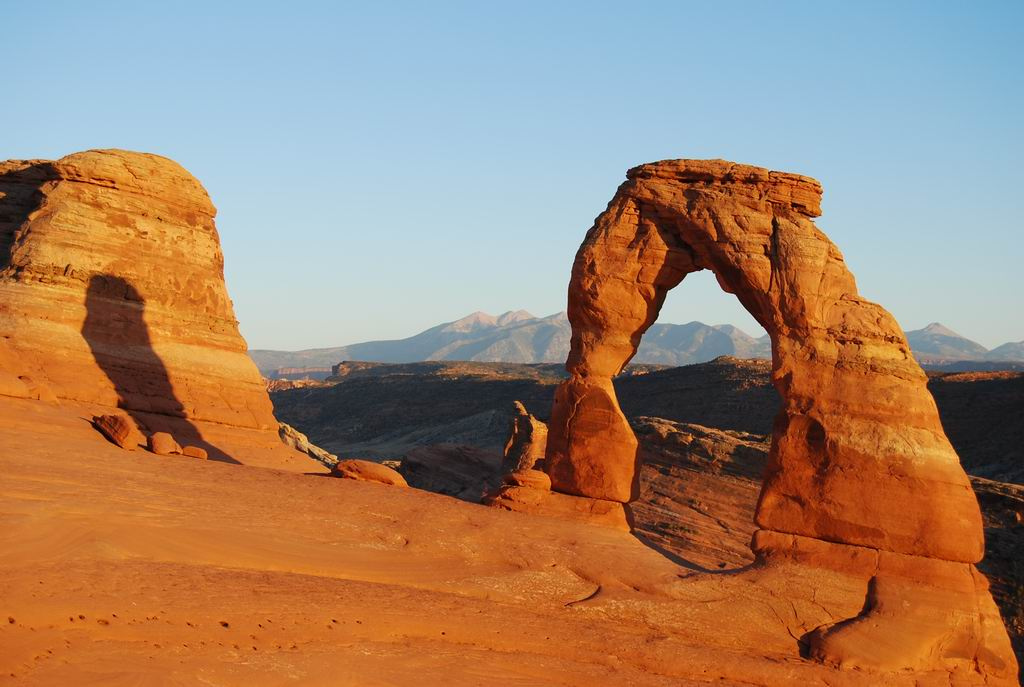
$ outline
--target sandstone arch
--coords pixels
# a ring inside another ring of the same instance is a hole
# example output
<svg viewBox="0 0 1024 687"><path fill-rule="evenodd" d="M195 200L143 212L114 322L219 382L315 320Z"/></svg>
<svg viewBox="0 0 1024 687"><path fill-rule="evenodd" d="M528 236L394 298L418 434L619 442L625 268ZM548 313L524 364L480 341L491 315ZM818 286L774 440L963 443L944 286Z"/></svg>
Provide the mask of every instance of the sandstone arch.
<svg viewBox="0 0 1024 687"><path fill-rule="evenodd" d="M625 504L636 495L637 442L617 403L611 380L634 355L644 332L656 319L667 292L692 272L707 268L771 334L774 382L783 402L773 430L771 453L757 510L754 547L762 562L786 556L861 575L865 586L866 614L820 630L809 639L817 656L830 661L895 668L933 666L945 659L948 645L990 646L985 653L1003 666L1014 661L983 579L973 568L984 552L980 512L969 482L943 430L923 372L912 357L902 331L888 311L858 296L856 284L838 249L811 221L820 214L821 185L811 178L717 160L673 160L633 168L576 253L569 290L568 312L573 334L567 366L570 376L556 392L549 430L545 467L557 492ZM936 611L925 620L908 620L897 609L912 597L917 607ZM895 653L878 650L878 642L896 643ZM884 616L902 624L898 629L879 619ZM959 608L956 615L937 608L943 605Z"/></svg>

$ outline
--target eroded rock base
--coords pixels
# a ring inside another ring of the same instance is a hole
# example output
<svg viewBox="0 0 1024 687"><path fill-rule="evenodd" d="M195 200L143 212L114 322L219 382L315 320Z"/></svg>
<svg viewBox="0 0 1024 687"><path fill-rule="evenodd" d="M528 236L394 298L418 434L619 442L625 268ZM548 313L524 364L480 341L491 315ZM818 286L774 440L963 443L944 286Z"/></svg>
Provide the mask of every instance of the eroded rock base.
<svg viewBox="0 0 1024 687"><path fill-rule="evenodd" d="M1012 648L985 579L973 565L827 542L801 536L758 530L752 544L760 564L781 567L794 564L818 568L824 575L832 574L854 578L863 588L863 604L859 613L824 623L801 637L809 657L835 667L889 672L907 670L945 670L951 673L978 672L988 678L1012 681L1018 670Z"/></svg>
<svg viewBox="0 0 1024 687"><path fill-rule="evenodd" d="M553 492L537 486L527 486L505 483L494 492L485 496L483 500L484 504L501 509L581 522L628 532L632 529L633 520L628 505L618 502L574 496Z"/></svg>

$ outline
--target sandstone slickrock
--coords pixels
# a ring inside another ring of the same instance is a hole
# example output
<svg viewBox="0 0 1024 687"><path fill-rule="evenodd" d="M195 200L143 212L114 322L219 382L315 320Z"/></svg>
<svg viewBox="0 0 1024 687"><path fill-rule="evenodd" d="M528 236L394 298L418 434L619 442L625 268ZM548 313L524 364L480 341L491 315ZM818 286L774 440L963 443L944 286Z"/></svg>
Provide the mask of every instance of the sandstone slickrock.
<svg viewBox="0 0 1024 687"><path fill-rule="evenodd" d="M771 361L747 361L724 357L714 362L629 375L632 364L615 381L616 393L638 439L641 461L640 498L629 505L635 518L634 532L683 564L718 571L748 566L755 560L749 545L755 528L753 517L770 446L772 420L780 401L771 383ZM988 578L1019 658L1024 655L1024 565L1022 489L1011 486L1021 461L1014 461L1016 423L1024 375L933 375L928 385L937 400L944 427L969 474L980 467L1001 483L971 477L985 517L986 555L978 567ZM405 466L398 468L413 487L475 497L481 493L479 474L453 464L462 454L439 450L431 460L429 474L440 478L420 482ZM386 408L394 419L388 426L396 430L403 417L411 428L419 424L417 387L433 377L430 372L401 367L401 382L375 398L373 408ZM444 402L460 400L465 415L473 414L476 399L494 387L492 377L459 374L448 379L447 386L429 385L431 396ZM312 389L285 406L298 422L324 406L329 389ZM352 398L336 416L338 422L352 423L365 416L350 414L366 390L339 383L332 391L344 391ZM531 393L528 408L535 416L550 409L555 386L543 386L545 398ZM494 408L510 407L523 389L506 388ZM498 464L505 434L485 441ZM535 368L519 365L522 377L534 379ZM856 615L863 598L845 601ZM274 402L300 392L271 393ZM372 437L372 429L363 428L364 437ZM466 386L467 377L475 380L475 386ZM810 593L821 600L820 588ZM642 417L662 411L661 417ZM808 629L794 628L798 636ZM450 417L458 417L454 404Z"/></svg>
<svg viewBox="0 0 1024 687"><path fill-rule="evenodd" d="M69 155L56 161L34 160L0 162L0 393L29 397L45 386L55 398L91 406L124 408L147 431L170 431L181 441L199 445L220 459L296 468L303 459L278 442L276 422L266 390L240 336L223 279L223 258L214 222L215 208L200 183L178 164L160 156L116 150L96 150Z"/></svg>
<svg viewBox="0 0 1024 687"><path fill-rule="evenodd" d="M555 490L580 497L625 503L638 496L638 443L617 402L612 380L635 354L643 334L654 322L668 292L693 271L711 269L723 289L736 297L772 337L773 382L782 400L756 516L756 551L763 562L810 556L825 568L864 579L865 612L807 633L818 659L843 665L885 669L933 667L973 670L999 678L1015 672L1014 657L984 581L973 567L984 551L980 511L969 482L943 430L923 372L912 357L902 330L886 310L860 297L840 252L810 220L820 214L821 185L810 178L717 160L673 160L634 167L577 252L569 287L568 313L573 332L567 367L570 376L555 392L545 464ZM892 653L880 659L875 648L888 637L898 637Z"/></svg>
<svg viewBox="0 0 1024 687"><path fill-rule="evenodd" d="M339 460L332 470L332 474L341 478L375 482L387 485L406 487L407 483L400 473L389 467L370 461L355 459Z"/></svg>
<svg viewBox="0 0 1024 687"><path fill-rule="evenodd" d="M122 415L107 414L94 417L92 421L94 426L109 440L120 447L129 450L135 450L142 441L142 436L131 420Z"/></svg>

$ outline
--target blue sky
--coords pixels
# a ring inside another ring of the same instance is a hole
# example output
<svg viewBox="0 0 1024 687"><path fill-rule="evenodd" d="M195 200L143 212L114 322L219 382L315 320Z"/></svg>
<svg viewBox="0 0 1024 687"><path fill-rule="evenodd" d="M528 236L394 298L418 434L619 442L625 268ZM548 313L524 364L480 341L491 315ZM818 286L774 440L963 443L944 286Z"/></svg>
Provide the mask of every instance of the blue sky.
<svg viewBox="0 0 1024 687"><path fill-rule="evenodd" d="M1024 49L1024 3L744 3L208 3L37 3L0 0L7 54L0 122L0 158L52 158L87 148L117 147L158 153L176 159L202 180L218 208L228 284L244 334L253 348L297 349L403 336L474 311L525 309L540 315L562 310L571 260L586 231L632 165L657 159L718 157L814 176L825 185L824 214L817 224L841 247L864 295L888 308L908 330L937 320L989 347L1024 338ZM734 323L757 335L751 318L703 272L671 293L660 321Z"/></svg>

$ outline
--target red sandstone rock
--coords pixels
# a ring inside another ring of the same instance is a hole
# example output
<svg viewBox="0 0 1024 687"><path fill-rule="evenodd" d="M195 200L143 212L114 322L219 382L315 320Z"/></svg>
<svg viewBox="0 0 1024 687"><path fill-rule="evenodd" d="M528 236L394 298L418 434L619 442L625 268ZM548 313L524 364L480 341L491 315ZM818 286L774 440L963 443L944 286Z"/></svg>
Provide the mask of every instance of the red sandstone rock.
<svg viewBox="0 0 1024 687"><path fill-rule="evenodd" d="M160 455L182 454L182 448L169 433L163 432L156 432L149 436L147 443L149 450L154 453Z"/></svg>
<svg viewBox="0 0 1024 687"><path fill-rule="evenodd" d="M510 424L510 435L506 443L503 465L508 472L502 476L502 484L484 494L482 503L488 506L557 518L570 519L626 531L631 530L632 518L628 508L615 501L553 493L551 479L546 473L532 466L543 465L541 453L546 445L547 426L529 414L521 403L516 401L514 405L515 413Z"/></svg>
<svg viewBox="0 0 1024 687"><path fill-rule="evenodd" d="M544 491L551 491L551 485L550 477L541 470L529 469L524 469L512 472L503 476L503 483L513 486L527 487Z"/></svg>
<svg viewBox="0 0 1024 687"><path fill-rule="evenodd" d="M341 478L375 482L388 485L404 487L408 486L406 480L395 469L370 461L355 459L346 459L338 462L332 470L332 474Z"/></svg>
<svg viewBox="0 0 1024 687"><path fill-rule="evenodd" d="M863 614L815 630L814 655L827 663L883 669L945 668L959 660L987 675L1003 676L1014 661L988 591L977 584L973 567L984 551L979 507L959 460L944 433L923 372L912 357L901 328L886 310L862 298L840 252L810 220L820 214L821 186L813 179L717 160L673 160L636 167L597 220L577 252L569 288L568 314L573 334L566 367L571 376L557 390L550 423L545 465L555 491L626 503L637 496L638 444L618 405L611 380L635 354L643 334L654 322L668 292L692 272L708 268L771 334L773 353L773 381L782 400L755 520L764 533L757 552L763 561L784 561L791 550L772 556L772 545L791 537L818 543L823 568L854 554L879 563L873 571L862 571L871 586Z"/></svg>
<svg viewBox="0 0 1024 687"><path fill-rule="evenodd" d="M749 545L755 529L754 511L770 444L766 437L737 431L721 430L694 424L673 422L659 418L641 417L630 419L639 441L642 462L639 498L630 504L638 533L648 541L678 553L688 561L711 570L743 567L753 562L754 558Z"/></svg>
<svg viewBox="0 0 1024 687"><path fill-rule="evenodd" d="M103 415L93 417L93 425L108 439L120 447L129 450L135 450L142 441L142 435L127 417L120 415Z"/></svg>
<svg viewBox="0 0 1024 687"><path fill-rule="evenodd" d="M495 492L486 496L482 502L486 505L511 511L522 512L559 519L567 519L628 532L632 527L632 518L627 506L619 502L575 496L553 492L532 486L520 486L505 483Z"/></svg>
<svg viewBox="0 0 1024 687"><path fill-rule="evenodd" d="M510 421L509 437L504 448L503 468L506 472L533 469L539 461L543 461L547 438L547 426L529 413L520 401L515 401L513 405L513 415Z"/></svg>
<svg viewBox="0 0 1024 687"><path fill-rule="evenodd" d="M855 618L842 618L818 627L807 636L811 656L836 667L883 671L944 669L963 669L963 659L973 663L984 676L1000 678L1012 677L1017 672L1012 648L986 580L973 565L832 543L795 535L758 530L751 545L762 564L811 566L845 576L859 576L867 587L865 611Z"/></svg>
<svg viewBox="0 0 1024 687"><path fill-rule="evenodd" d="M116 150L97 150L73 154L56 161L0 161L0 393L33 398L55 397L63 400L123 409L151 431L171 417L174 435L181 441L228 437L228 444L217 443L217 456L280 465L303 459L280 443L270 401L254 363L247 357L223 279L223 258L214 221L215 209L201 184L178 164L160 156Z"/></svg>
<svg viewBox="0 0 1024 687"><path fill-rule="evenodd" d="M182 450L182 455L195 458L202 460L206 460L208 457L207 451L202 448L194 446L185 446Z"/></svg>
<svg viewBox="0 0 1024 687"><path fill-rule="evenodd" d="M569 291L569 315L574 331L567 367L573 377L561 386L554 407L547 455L554 488L570 493L627 502L634 494L637 444L619 409L610 380L632 357L644 331L654 322L666 294L690 272L708 268L771 333L775 355L773 379L784 401L757 518L761 527L842 542L967 562L977 562L982 552L980 514L970 486L943 431L923 373L914 361L898 324L884 309L861 298L837 248L809 220L819 213L820 184L808 178L725 162L680 160L635 167L586 238L577 255Z"/></svg>

